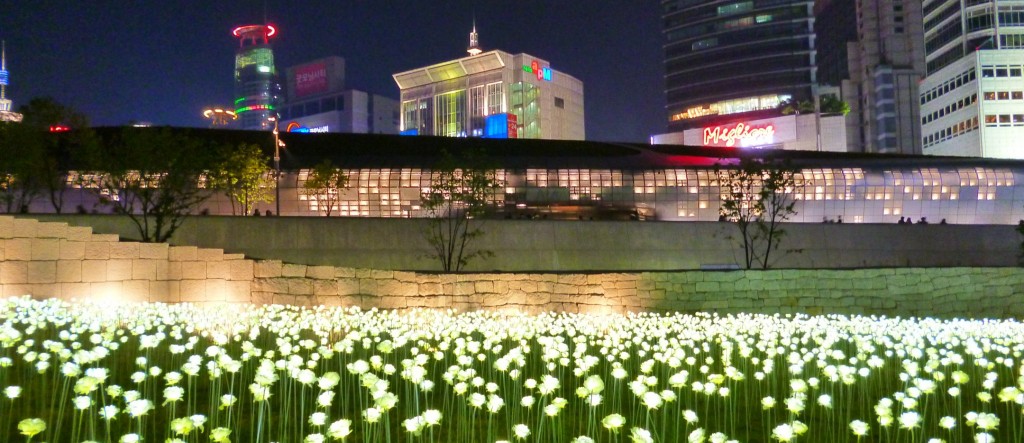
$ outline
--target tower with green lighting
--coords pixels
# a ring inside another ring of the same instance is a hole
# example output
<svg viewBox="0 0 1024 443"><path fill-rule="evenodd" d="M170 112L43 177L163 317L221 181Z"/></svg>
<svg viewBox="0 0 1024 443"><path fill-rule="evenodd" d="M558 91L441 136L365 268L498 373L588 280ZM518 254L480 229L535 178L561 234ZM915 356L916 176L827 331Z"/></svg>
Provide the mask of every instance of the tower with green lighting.
<svg viewBox="0 0 1024 443"><path fill-rule="evenodd" d="M240 40L240 45L236 53L235 64L235 98L234 107L242 129L257 130L269 130L273 128L273 119L277 117L277 105L280 99L280 87L275 66L272 47L270 40L278 32L273 25L247 25L235 28L231 33Z"/></svg>

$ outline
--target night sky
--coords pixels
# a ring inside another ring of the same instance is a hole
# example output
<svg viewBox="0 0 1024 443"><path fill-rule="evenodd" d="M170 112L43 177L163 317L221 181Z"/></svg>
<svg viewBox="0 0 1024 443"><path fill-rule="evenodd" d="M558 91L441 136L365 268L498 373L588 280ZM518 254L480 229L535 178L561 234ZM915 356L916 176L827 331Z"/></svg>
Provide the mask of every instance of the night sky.
<svg viewBox="0 0 1024 443"><path fill-rule="evenodd" d="M554 69L573 75L585 84L586 130L588 140L647 142L649 135L665 132L661 27L658 2L637 0L401 0L295 1L267 0L266 16L279 30L274 49L278 69L334 54L346 58L346 87L398 98L398 89L390 74L466 56L469 32L475 15L481 48L527 53L549 61ZM0 37L6 41L11 84L7 91L16 108L34 97L50 96L85 113L95 126L123 125L135 120L161 125L204 127L201 111L205 106L231 103L233 95L233 58L238 42L229 32L238 25L264 22L264 1L8 0L0 8Z"/></svg>

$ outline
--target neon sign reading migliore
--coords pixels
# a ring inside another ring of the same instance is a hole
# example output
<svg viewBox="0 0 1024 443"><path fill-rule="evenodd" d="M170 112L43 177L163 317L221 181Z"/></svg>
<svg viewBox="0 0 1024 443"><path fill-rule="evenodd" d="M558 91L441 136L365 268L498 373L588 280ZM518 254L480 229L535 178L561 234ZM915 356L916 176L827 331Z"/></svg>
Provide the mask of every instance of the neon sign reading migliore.
<svg viewBox="0 0 1024 443"><path fill-rule="evenodd" d="M707 146L717 146L734 147L738 141L740 146L756 146L773 143L774 139L775 129L774 125L769 124L763 127L756 128L744 123L739 123L734 126L720 126L704 128L703 137L703 144Z"/></svg>

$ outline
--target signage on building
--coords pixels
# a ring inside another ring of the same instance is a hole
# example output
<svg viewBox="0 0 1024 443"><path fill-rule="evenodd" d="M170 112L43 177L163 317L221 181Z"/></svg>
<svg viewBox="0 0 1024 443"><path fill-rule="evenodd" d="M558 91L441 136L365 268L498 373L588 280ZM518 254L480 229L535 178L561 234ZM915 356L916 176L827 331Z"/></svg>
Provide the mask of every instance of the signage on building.
<svg viewBox="0 0 1024 443"><path fill-rule="evenodd" d="M523 71L529 73L535 74L538 81L552 81L553 76L552 71L549 67L541 67L537 60L533 60L530 65L523 65Z"/></svg>
<svg viewBox="0 0 1024 443"><path fill-rule="evenodd" d="M318 62L300 66L294 69L295 83L295 95L299 97L325 92L328 88L328 80L327 65L322 62Z"/></svg>
<svg viewBox="0 0 1024 443"><path fill-rule="evenodd" d="M517 138L518 134L518 127L516 115L511 113L502 113L486 116L484 138Z"/></svg>
<svg viewBox="0 0 1024 443"><path fill-rule="evenodd" d="M290 122L286 128L286 132L295 133L325 133L329 132L329 125L322 125L314 127L305 127L296 122Z"/></svg>
<svg viewBox="0 0 1024 443"><path fill-rule="evenodd" d="M797 136L796 120L795 116L790 115L774 118L718 124L683 131L682 143L693 146L728 147L765 147L771 145L778 145L796 140Z"/></svg>
<svg viewBox="0 0 1024 443"><path fill-rule="evenodd" d="M707 127L703 129L703 146L721 146L728 147L741 146L745 147L766 145L774 143L775 127L770 124L759 127L755 127L745 123L739 123L734 125Z"/></svg>

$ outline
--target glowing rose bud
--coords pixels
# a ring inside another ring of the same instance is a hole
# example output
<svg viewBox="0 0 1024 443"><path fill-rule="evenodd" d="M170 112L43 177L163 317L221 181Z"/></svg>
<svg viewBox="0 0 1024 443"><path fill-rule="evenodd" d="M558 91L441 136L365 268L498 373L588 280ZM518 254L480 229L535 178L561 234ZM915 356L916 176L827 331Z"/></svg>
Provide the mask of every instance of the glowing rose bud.
<svg viewBox="0 0 1024 443"><path fill-rule="evenodd" d="M22 389L18 386L9 386L4 389L4 395L8 398L12 400L19 397L22 391Z"/></svg>
<svg viewBox="0 0 1024 443"><path fill-rule="evenodd" d="M626 421L625 417L616 413L614 413L607 416L602 419L602 425L606 428L616 433L621 427L625 425Z"/></svg>
<svg viewBox="0 0 1024 443"><path fill-rule="evenodd" d="M525 424L518 424L512 427L513 433L515 437L521 440L526 438L530 433L529 427Z"/></svg>
<svg viewBox="0 0 1024 443"><path fill-rule="evenodd" d="M46 430L47 427L45 422L41 419L37 418L27 418L29 419L24 419L19 422L17 427L20 433L30 438Z"/></svg>
<svg viewBox="0 0 1024 443"><path fill-rule="evenodd" d="M345 438L352 433L351 424L352 424L351 420L342 419L332 423L329 427L327 434L332 438L338 440Z"/></svg>

